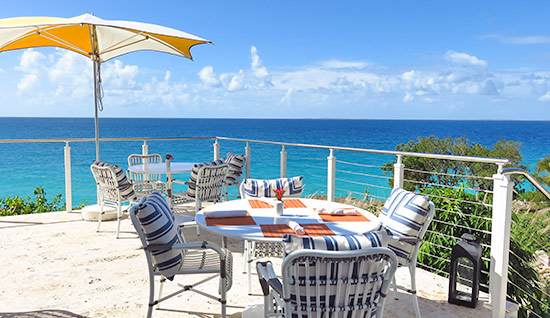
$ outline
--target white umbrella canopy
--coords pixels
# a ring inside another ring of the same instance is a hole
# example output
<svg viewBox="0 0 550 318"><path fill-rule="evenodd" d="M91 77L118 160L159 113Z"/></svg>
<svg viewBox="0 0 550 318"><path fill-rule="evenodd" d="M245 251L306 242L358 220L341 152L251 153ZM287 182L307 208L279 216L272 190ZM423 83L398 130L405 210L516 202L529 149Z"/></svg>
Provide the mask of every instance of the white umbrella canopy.
<svg viewBox="0 0 550 318"><path fill-rule="evenodd" d="M174 29L157 25L137 22L127 21L104 20L89 14L85 14L72 18L42 17L23 17L0 19L0 52L12 50L39 47L58 47L70 50L88 57L92 59L94 64L95 127L96 151L96 159L99 159L98 111L102 109L102 101L100 67L101 63L121 55L136 51L145 50L159 51L192 59L190 52L192 46L211 42L188 33Z"/></svg>

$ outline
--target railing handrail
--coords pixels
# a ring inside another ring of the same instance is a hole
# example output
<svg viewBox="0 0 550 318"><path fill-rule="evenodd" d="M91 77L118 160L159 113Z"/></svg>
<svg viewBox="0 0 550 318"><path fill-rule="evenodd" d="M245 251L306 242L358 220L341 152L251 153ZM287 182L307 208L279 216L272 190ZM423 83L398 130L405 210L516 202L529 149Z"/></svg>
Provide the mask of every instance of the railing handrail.
<svg viewBox="0 0 550 318"><path fill-rule="evenodd" d="M476 157L436 154L432 154L412 152L381 150L358 148L334 146L327 146L308 144L287 143L283 142L264 141L245 139L222 137L215 137L218 139L223 140L256 143L268 144L286 146L290 146L321 149L359 152L366 153L385 154L399 156L420 157L438 159L442 159L460 161L466 161L497 164L502 165L510 164L510 159Z"/></svg>
<svg viewBox="0 0 550 318"><path fill-rule="evenodd" d="M172 140L214 140L219 137L129 137L127 138L100 138L99 141L149 141ZM50 142L64 142L62 143L71 142L95 142L94 138L58 138L54 139L0 139L0 143L27 143Z"/></svg>
<svg viewBox="0 0 550 318"><path fill-rule="evenodd" d="M507 169L502 169L499 173L503 174L504 175L508 175L517 174L522 175L525 177L540 191L550 200L550 192L546 189L543 186L536 178L527 171L523 169L519 168L505 168Z"/></svg>
<svg viewBox="0 0 550 318"><path fill-rule="evenodd" d="M100 138L99 141L138 141L183 140L222 140L266 144L307 148L347 151L366 153L382 154L398 156L417 157L439 159L459 161L463 161L489 163L500 165L505 165L511 162L507 159L449 155L399 151L381 150L359 148L335 146L329 146L309 144L291 143L245 139L225 137L133 137L131 138ZM45 142L90 142L96 140L93 138L65 138L63 139L10 139L0 140L0 143L22 143Z"/></svg>

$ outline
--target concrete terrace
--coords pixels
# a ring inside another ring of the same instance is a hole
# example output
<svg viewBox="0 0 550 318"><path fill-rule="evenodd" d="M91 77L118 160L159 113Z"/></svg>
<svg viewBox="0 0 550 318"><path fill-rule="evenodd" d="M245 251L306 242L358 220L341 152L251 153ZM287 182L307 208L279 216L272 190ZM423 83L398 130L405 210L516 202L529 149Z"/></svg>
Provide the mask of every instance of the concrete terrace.
<svg viewBox="0 0 550 318"><path fill-rule="evenodd" d="M53 212L41 214L0 217L1 267L3 272L0 281L0 318L31 317L145 317L148 294L147 264L139 241L129 219L123 219L121 239L116 240L114 233L116 222L104 222L101 233L96 233L96 222L82 221L80 213ZM455 318L464 317L492 317L486 294L476 309L455 306L447 303L447 280L429 272L418 269L418 282L420 307L424 318L439 317ZM254 284L254 296L248 296L246 290L246 275L242 273L242 241L228 240L235 259L233 285L228 294L228 317L241 317L241 312L249 305L262 303L259 284ZM192 293L185 293L162 304L164 309L153 311L153 317L220 317L220 306L216 302ZM389 297L385 307L384 318L414 317L413 308L407 294L401 294L400 301ZM187 240L209 240L221 244L221 238L211 236L204 231L197 239L194 229L185 230ZM401 285L409 281L408 272L398 270L397 278ZM208 287L214 291L217 287L217 281L213 280ZM274 264L280 264L280 260L274 260Z"/></svg>

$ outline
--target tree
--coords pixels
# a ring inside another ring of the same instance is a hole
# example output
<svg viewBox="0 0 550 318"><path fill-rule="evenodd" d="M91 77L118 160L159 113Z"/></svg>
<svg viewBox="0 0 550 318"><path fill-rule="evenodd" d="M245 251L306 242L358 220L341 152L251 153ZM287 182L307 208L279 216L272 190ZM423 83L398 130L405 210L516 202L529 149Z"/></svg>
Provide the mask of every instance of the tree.
<svg viewBox="0 0 550 318"><path fill-rule="evenodd" d="M494 164L474 162L469 162L405 156L402 161L406 169L405 178L415 182L406 182L403 187L409 190L416 190L434 184L444 185L453 187L458 186L467 186L474 189L492 190L492 181L482 177L490 177L498 171ZM440 138L431 136L429 137L418 137L416 141L412 140L405 144L400 144L395 147L397 151L452 155L461 156L484 157L507 159L511 160L511 166L527 168L520 164L522 157L520 151L521 143L500 139L491 149L476 143L470 143L468 138L464 137L456 138L446 137ZM394 162L385 164L382 168L391 176ZM390 180L390 185L393 185L393 180ZM483 178L474 178L474 176Z"/></svg>
<svg viewBox="0 0 550 318"><path fill-rule="evenodd" d="M543 182L545 185L550 186L550 154L547 155L547 156L539 160L536 169L535 173L539 180Z"/></svg>

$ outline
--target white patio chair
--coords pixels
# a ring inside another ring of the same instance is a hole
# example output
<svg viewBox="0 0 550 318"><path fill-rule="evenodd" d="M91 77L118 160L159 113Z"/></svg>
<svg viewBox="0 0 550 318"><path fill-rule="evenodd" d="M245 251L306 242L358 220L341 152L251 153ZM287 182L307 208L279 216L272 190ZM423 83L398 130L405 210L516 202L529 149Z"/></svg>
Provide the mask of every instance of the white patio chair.
<svg viewBox="0 0 550 318"><path fill-rule="evenodd" d="M246 163L246 156L242 155L238 155L228 152L224 161L228 166L228 172L226 178L224 182L224 189L223 199L228 201L229 197L228 190L229 186L236 186L238 191L240 185L244 167Z"/></svg>
<svg viewBox="0 0 550 318"><path fill-rule="evenodd" d="M412 295L413 304L415 312L417 318L421 318L417 295L416 284L416 266L418 253L425 234L434 216L435 211L435 207L428 197L419 195L399 188L395 188L386 201L383 209L379 217L382 228L386 230L389 235L388 240L388 247L397 255L399 263L399 267L403 266L408 267L411 280L410 289L404 289ZM398 299L397 288L395 277L392 282L395 298Z"/></svg>
<svg viewBox="0 0 550 318"><path fill-rule="evenodd" d="M249 199L263 197L275 197L274 190L279 189L285 190L284 197L301 197L303 190L303 176L295 176L297 177L273 179L244 179L239 187L240 197L243 199ZM244 253L243 272L247 272L247 288L249 296L252 291L251 275L252 263L256 260L263 258L276 257L281 258L284 256L283 245L279 243L261 242L244 240Z"/></svg>
<svg viewBox="0 0 550 318"><path fill-rule="evenodd" d="M136 173L128 170L128 175L134 187L135 191L145 194L149 194L156 190L166 195L167 191L167 185L165 181L163 181L162 174L158 173ZM159 154L150 154L146 155L138 154L131 154L128 158L128 166L153 164L162 163L162 156Z"/></svg>
<svg viewBox="0 0 550 318"><path fill-rule="evenodd" d="M149 296L147 318L151 317L153 306L159 308L161 302L186 291L194 292L218 302L221 304L221 317L226 318L226 305L227 299L226 294L232 285L232 255L230 251L219 247L215 244L206 241L200 242L186 242L176 221L174 216L164 198L157 191L149 196L142 199L138 205L134 205L130 210L130 217L142 243L147 260L149 276ZM185 285L172 281L181 275L189 276L196 274L215 274L192 284ZM218 295L211 295L195 288L200 285L213 279L219 279ZM178 290L162 297L163 287L167 279L179 288ZM155 277L160 277L160 283L158 296L155 300Z"/></svg>
<svg viewBox="0 0 550 318"><path fill-rule="evenodd" d="M97 232L99 232L103 216L105 212L103 207L106 205L115 207L117 212L117 223L116 238L119 238L120 226L120 220L123 214L122 207L123 203L126 202L130 203L138 201L138 197L133 189L133 185L129 181L120 166L98 161L95 161L91 166L91 170L96 182L100 207L100 211L98 217L98 221Z"/></svg>
<svg viewBox="0 0 550 318"><path fill-rule="evenodd" d="M282 282L278 279L270 262L257 262L257 269L264 296L264 317L330 317L382 317L386 294L397 267L397 260L395 254L387 248L376 247L371 248L343 251L298 250L285 257L282 266Z"/></svg>
<svg viewBox="0 0 550 318"><path fill-rule="evenodd" d="M196 214L202 207L202 202L219 202L222 198L224 181L227 174L228 168L228 164L218 163L220 164L208 165L203 165L199 164L194 166L189 181L187 182L182 182L178 180L174 180L174 182L188 185L188 189L186 192L178 193L174 193L174 204L178 206L174 208L185 208L185 204L190 203L194 203L194 205L191 209Z"/></svg>

